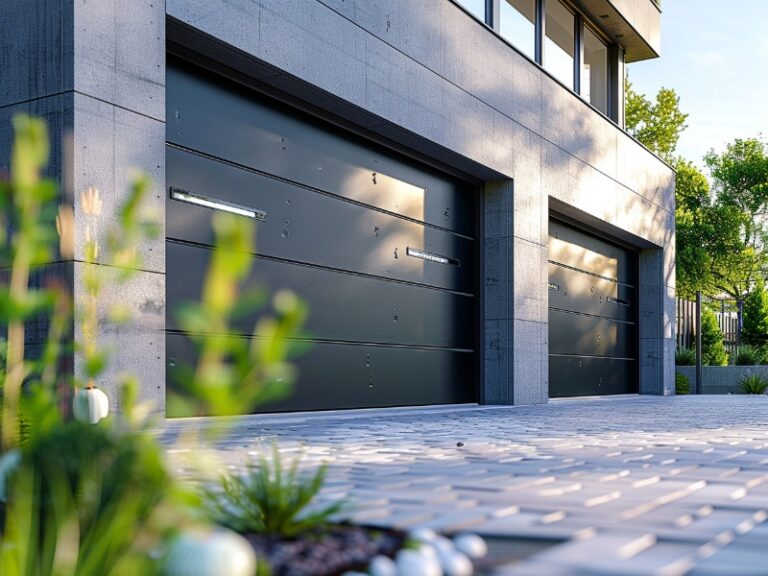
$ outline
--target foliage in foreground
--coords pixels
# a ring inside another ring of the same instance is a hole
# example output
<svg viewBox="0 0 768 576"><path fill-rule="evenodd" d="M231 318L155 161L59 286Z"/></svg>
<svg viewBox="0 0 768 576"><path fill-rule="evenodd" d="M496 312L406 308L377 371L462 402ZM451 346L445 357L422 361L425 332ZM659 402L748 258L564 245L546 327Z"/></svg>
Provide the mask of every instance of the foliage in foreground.
<svg viewBox="0 0 768 576"><path fill-rule="evenodd" d="M41 120L19 115L13 119L16 135L9 181L0 181L0 254L9 282L0 286L0 321L8 342L0 342L2 409L0 417L2 471L0 507L0 573L4 576L115 576L152 575L158 570L156 554L167 542L167 537L178 525L190 523L198 498L180 489L166 470L162 451L153 435L144 430L142 413L135 405L137 382L127 377L121 385L123 413L92 426L67 419L67 406L59 406L60 392L79 382L91 387L95 378L105 373L110 355L98 342L101 289L108 282L126 280L141 262L138 247L151 229L142 221L140 206L149 184L147 178L138 178L118 214L118 226L103 237L96 233L102 204L95 190L89 188L81 201L87 226L83 298L73 316L70 292L63 286L32 287L33 266L54 261L53 249L59 232L60 253L72 257L74 216L70 207L60 207L58 215L46 209L55 207L56 185L40 175L48 160L47 130ZM262 338L233 363L219 340L202 348L201 364L193 374L192 400L205 414L247 413L263 397L263 389L289 386L292 372L285 360L286 346L281 339L292 334L303 319L303 304L291 294L281 292L275 301L278 318L263 318ZM217 256L206 280L206 301L194 311L232 316L238 302L249 299L240 293L238 282L246 277L250 264L241 258L230 274L216 275L232 261L226 250L236 249L250 229L224 216L215 222ZM80 318L82 333L76 348L82 360L80 378L59 370L67 332L71 335L72 317ZM48 338L39 359L31 360L25 347L25 332L29 320L48 318ZM316 492L324 477L315 476ZM24 422L26 434L21 436L19 423ZM223 374L228 386L221 388Z"/></svg>
<svg viewBox="0 0 768 576"><path fill-rule="evenodd" d="M36 434L21 450L21 466L11 477L0 555L0 573L10 575L41 576L52 574L74 574L82 576L154 574L151 548L170 528L169 519L160 524L153 516L161 502L168 497L172 485L162 459L161 451L149 436L142 434L122 434L105 424L94 426L77 422L58 422L43 434Z"/></svg>
<svg viewBox="0 0 768 576"><path fill-rule="evenodd" d="M675 374L675 393L678 395L686 395L690 393L690 385L689 380L684 374L677 372Z"/></svg>
<svg viewBox="0 0 768 576"><path fill-rule="evenodd" d="M218 489L207 489L205 503L210 517L213 521L242 533L256 533L292 537L298 534L326 524L332 516L347 508L343 500L320 506L313 506L312 502L322 487L327 469L323 465L312 474L302 473L299 469L300 457L295 457L285 469L278 451L274 446L271 461L261 455L257 466L250 466L245 475L230 475L222 477Z"/></svg>
<svg viewBox="0 0 768 576"><path fill-rule="evenodd" d="M768 389L768 379L759 374L748 374L743 376L739 383L740 389L746 394L760 395L765 394Z"/></svg>

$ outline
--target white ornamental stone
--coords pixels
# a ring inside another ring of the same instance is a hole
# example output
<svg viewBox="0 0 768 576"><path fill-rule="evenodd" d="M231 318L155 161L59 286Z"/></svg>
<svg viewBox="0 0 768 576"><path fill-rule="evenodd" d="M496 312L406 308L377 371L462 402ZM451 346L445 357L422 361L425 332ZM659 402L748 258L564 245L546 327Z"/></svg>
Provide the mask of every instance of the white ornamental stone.
<svg viewBox="0 0 768 576"><path fill-rule="evenodd" d="M397 566L391 558L381 555L377 555L371 561L369 567L369 572L370 576L398 576Z"/></svg>
<svg viewBox="0 0 768 576"><path fill-rule="evenodd" d="M398 572L398 576L444 576L441 567L437 559L424 554L419 551L405 549L398 552L396 562Z"/></svg>
<svg viewBox="0 0 768 576"><path fill-rule="evenodd" d="M456 537L453 541L456 549L472 559L478 559L484 557L488 551L485 541L479 536L472 534L463 534Z"/></svg>
<svg viewBox="0 0 768 576"><path fill-rule="evenodd" d="M445 553L441 553L439 557L442 568L445 576L472 576L474 570L471 560L464 554L457 551L452 551Z"/></svg>
<svg viewBox="0 0 768 576"><path fill-rule="evenodd" d="M170 544L165 563L165 576L253 576L256 571L256 556L254 550L245 538L228 529L204 530L200 529L182 533Z"/></svg>
<svg viewBox="0 0 768 576"><path fill-rule="evenodd" d="M427 543L432 543L438 537L437 533L433 530L429 528L418 528L411 531L408 536L413 540L420 542Z"/></svg>

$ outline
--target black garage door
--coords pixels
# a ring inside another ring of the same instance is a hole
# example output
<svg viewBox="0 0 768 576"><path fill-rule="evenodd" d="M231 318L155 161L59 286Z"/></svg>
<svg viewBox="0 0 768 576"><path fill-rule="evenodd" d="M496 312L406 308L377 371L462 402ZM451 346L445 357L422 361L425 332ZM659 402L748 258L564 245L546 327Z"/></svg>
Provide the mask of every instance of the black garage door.
<svg viewBox="0 0 768 576"><path fill-rule="evenodd" d="M631 251L556 221L551 221L549 235L549 393L551 397L630 393L637 392L637 268L636 255Z"/></svg>
<svg viewBox="0 0 768 576"><path fill-rule="evenodd" d="M267 217L258 223L251 285L295 290L308 304L311 312L306 326L312 345L296 362L301 376L289 399L259 409L274 411L475 402L476 291L475 200L473 186L202 71L180 63L170 63L167 80L167 293L169 308L167 324L168 386L172 386L179 364L194 362L194 349L173 318L174 303L197 298L210 254L212 209L173 199L174 189L261 210ZM236 326L240 335L250 335L257 317L250 317Z"/></svg>

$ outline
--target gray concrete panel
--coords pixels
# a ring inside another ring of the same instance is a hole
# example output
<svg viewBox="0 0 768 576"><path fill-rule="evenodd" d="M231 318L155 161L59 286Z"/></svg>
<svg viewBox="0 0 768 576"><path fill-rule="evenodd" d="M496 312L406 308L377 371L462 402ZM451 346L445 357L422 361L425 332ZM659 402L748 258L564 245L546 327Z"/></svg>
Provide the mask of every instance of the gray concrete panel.
<svg viewBox="0 0 768 576"><path fill-rule="evenodd" d="M514 323L513 368L514 394L512 403L517 405L524 404L539 404L548 402L548 324L544 322L533 322L515 319Z"/></svg>
<svg viewBox="0 0 768 576"><path fill-rule="evenodd" d="M164 212L165 208L165 124L161 122L87 96L75 94L74 159L75 172L74 187L75 221L76 225L75 256L76 260L84 260L87 237L95 238L101 245L98 261L104 261L106 237L110 229L118 226L117 213L130 191L130 187L137 170L145 172L152 179L152 185L144 204L146 212L159 225L160 235L138 247L143 260L142 269L157 272L165 272ZM102 205L100 215L87 214L82 194L90 187L97 188Z"/></svg>
<svg viewBox="0 0 768 576"><path fill-rule="evenodd" d="M99 348L109 354L107 370L96 383L109 397L112 412L121 412L120 395L120 386L126 376L135 376L139 382L139 403L146 404L150 413L155 416L164 416L165 398L165 387L162 382L165 371L165 275L153 272L138 271L127 283L121 283L111 280L106 282L98 300L98 314L100 326L98 337ZM74 266L75 299L77 306L83 306L87 295L82 283L86 264L77 261ZM117 305L129 312L129 320L118 325L110 320L110 310ZM82 375L82 357L75 355L75 374ZM82 339L81 323L78 319L75 328L75 335L78 340Z"/></svg>
<svg viewBox="0 0 768 576"><path fill-rule="evenodd" d="M73 52L73 0L4 0L0 13L0 107L63 93L72 88Z"/></svg>
<svg viewBox="0 0 768 576"><path fill-rule="evenodd" d="M74 89L79 92L126 109L131 110L161 121L165 120L165 15L163 3L156 0L82 0L74 4L75 33L74 38Z"/></svg>

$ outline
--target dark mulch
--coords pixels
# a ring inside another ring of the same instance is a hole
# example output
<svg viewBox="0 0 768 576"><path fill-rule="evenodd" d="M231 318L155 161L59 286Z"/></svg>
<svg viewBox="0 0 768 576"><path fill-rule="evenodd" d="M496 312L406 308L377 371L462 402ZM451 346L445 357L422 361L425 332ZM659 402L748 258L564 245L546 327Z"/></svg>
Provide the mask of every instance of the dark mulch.
<svg viewBox="0 0 768 576"><path fill-rule="evenodd" d="M365 571L371 559L378 554L393 556L404 545L405 537L403 533L386 530L380 530L348 525L334 525L303 534L295 539L282 539L276 536L260 535L253 534L245 536L254 548L260 564L266 560L270 565L272 576L337 576L348 570Z"/></svg>

